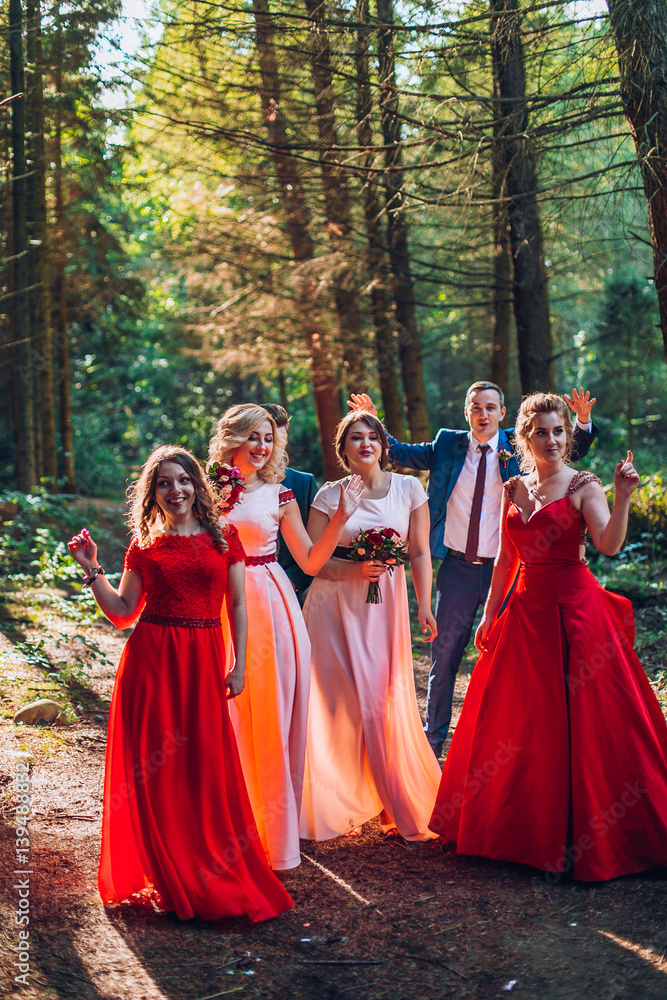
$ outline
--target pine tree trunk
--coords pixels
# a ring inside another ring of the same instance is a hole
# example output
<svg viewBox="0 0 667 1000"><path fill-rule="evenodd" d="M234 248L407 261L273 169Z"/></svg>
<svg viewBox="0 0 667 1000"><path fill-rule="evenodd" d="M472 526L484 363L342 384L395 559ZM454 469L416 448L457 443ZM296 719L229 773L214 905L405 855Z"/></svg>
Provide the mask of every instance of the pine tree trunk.
<svg viewBox="0 0 667 1000"><path fill-rule="evenodd" d="M29 270L27 220L27 201L25 139L25 96L21 96L12 101L12 159L13 257L14 294L10 300L12 310L15 353L14 386L17 424L15 430L16 449L15 460L17 486L20 490L29 491L36 483L34 440L33 373L28 300ZM25 94L21 0L9 0L9 31L11 87L13 95Z"/></svg>
<svg viewBox="0 0 667 1000"><path fill-rule="evenodd" d="M323 0L305 0L306 8L311 19L310 34L310 56L316 109L319 144L318 149L329 237L339 253L349 256L351 250L347 238L350 232L351 207L346 175L339 162L339 154L335 149L339 144L335 110L330 44L325 22ZM332 280L343 354L345 386L348 393L363 391L365 380L363 323L359 305L355 269L347 260L338 264Z"/></svg>
<svg viewBox="0 0 667 1000"><path fill-rule="evenodd" d="M493 259L494 281L493 332L491 358L491 380L502 388L504 394L508 393L510 340L512 309L512 263L509 233L509 219L506 201L506 172L501 139L501 111L495 61L493 59L494 81L494 142L492 152L492 186L493 208Z"/></svg>
<svg viewBox="0 0 667 1000"><path fill-rule="evenodd" d="M309 231L310 214L295 160L291 155L289 141L280 109L280 78L274 43L274 32L268 0L253 0L261 84L261 101L271 144L271 151L285 211L294 260L299 263L315 259L315 248ZM325 325L319 321L314 301L317 283L313 277L301 277L299 287L298 306L302 329L310 352L313 387L326 479L337 479L340 472L333 444L335 429L341 415L338 397L338 383L333 355Z"/></svg>
<svg viewBox="0 0 667 1000"><path fill-rule="evenodd" d="M410 435L413 442L428 440L431 436L426 404L420 338L416 320L413 285L410 261L403 180L401 132L398 116L398 94L395 77L393 14L392 0L377 0L378 34L378 53L381 117L385 151L385 196L387 216L389 255L393 279L393 292L399 336L399 353Z"/></svg>
<svg viewBox="0 0 667 1000"><path fill-rule="evenodd" d="M37 437L40 445L40 475L47 478L50 489L56 490L58 470L57 464L55 408L53 378L53 342L51 320L51 286L49 233L47 223L46 190L46 161L40 0L28 0L27 7L28 47L31 80L29 91L32 139L31 143L32 175L30 179L30 236L32 241L30 257L32 278L37 287L31 293L31 329L35 362L36 390L35 410Z"/></svg>
<svg viewBox="0 0 667 1000"><path fill-rule="evenodd" d="M667 7L664 0L607 0L612 31L618 55L621 96L625 112L630 124L636 147L649 214L654 258L654 273L665 356L667 361Z"/></svg>
<svg viewBox="0 0 667 1000"><path fill-rule="evenodd" d="M403 408L396 371L396 349L392 317L392 302L388 291L389 279L381 221L381 208L378 187L373 169L376 155L373 143L372 126L372 96L370 82L368 48L368 0L357 0L356 19L359 25L356 35L355 58L357 81L357 96L356 107L358 144L366 149L362 161L363 197L367 240L366 247L366 260L371 286L371 304L375 333L376 359L385 424L392 435L402 441L404 434Z"/></svg>
<svg viewBox="0 0 667 1000"><path fill-rule="evenodd" d="M498 136L505 171L510 229L509 235L514 273L513 293L522 393L551 389L551 341L548 299L542 259L542 245L538 206L535 191L536 183L533 153L530 139L527 134L528 122L523 51L520 29L519 0L490 0L491 24L491 46L495 77L497 81L500 112L500 128Z"/></svg>
<svg viewBox="0 0 667 1000"><path fill-rule="evenodd" d="M62 126L59 105L56 110L53 158L54 162L54 182L56 229L55 273L56 343L59 366L59 420L61 440L63 492L75 493L76 488L71 405L71 384L66 296L66 230L64 204L62 155ZM63 98L61 29L58 8L57 13L57 42L55 81L58 102Z"/></svg>

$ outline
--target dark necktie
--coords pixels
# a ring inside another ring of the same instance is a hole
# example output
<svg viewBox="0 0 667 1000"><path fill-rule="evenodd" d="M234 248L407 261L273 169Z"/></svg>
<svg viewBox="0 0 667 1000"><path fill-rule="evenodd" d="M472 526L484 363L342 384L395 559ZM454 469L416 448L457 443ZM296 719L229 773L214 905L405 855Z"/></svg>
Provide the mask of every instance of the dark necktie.
<svg viewBox="0 0 667 1000"><path fill-rule="evenodd" d="M477 558L481 514L485 482L486 466L486 454L490 449L489 444L478 445L481 453L477 471L465 552L465 558L468 563L473 563Z"/></svg>

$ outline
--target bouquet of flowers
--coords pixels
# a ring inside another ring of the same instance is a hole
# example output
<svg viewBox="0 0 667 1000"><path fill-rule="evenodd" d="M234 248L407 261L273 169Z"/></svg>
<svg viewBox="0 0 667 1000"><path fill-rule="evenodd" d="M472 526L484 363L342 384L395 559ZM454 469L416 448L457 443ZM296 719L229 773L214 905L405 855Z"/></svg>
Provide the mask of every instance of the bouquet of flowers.
<svg viewBox="0 0 667 1000"><path fill-rule="evenodd" d="M213 462L208 470L209 479L221 498L220 513L226 516L242 499L245 481L238 467L223 463Z"/></svg>
<svg viewBox="0 0 667 1000"><path fill-rule="evenodd" d="M408 556L406 544L401 538L398 532L391 528L377 527L378 528L361 530L353 542L347 557L354 561L380 561L387 565L389 572L393 572L396 566L404 564ZM382 600L379 581L370 581L367 594L366 603L380 604Z"/></svg>

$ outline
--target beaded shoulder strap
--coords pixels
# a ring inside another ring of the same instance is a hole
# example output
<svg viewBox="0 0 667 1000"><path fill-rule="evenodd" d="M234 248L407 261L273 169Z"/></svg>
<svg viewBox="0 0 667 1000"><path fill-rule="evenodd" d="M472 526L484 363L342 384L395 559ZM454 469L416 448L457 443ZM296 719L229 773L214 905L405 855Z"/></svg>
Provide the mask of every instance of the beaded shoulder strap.
<svg viewBox="0 0 667 1000"><path fill-rule="evenodd" d="M595 475L593 473L581 470L576 472L567 489L565 496L570 496L582 487L592 482L596 482L600 485L602 485L601 480Z"/></svg>
<svg viewBox="0 0 667 1000"><path fill-rule="evenodd" d="M511 500L513 500L515 489L518 482L521 478L521 475L516 475L509 478L503 485Z"/></svg>

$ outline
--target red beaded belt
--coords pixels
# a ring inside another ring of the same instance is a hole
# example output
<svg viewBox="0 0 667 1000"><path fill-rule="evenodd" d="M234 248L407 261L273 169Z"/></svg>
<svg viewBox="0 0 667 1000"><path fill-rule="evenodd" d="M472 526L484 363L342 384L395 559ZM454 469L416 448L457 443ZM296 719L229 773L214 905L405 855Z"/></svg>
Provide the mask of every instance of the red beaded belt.
<svg viewBox="0 0 667 1000"><path fill-rule="evenodd" d="M154 624L173 627L192 628L221 628L221 623L220 618L195 618L175 616L169 616L161 615L144 610L140 616L139 621Z"/></svg>
<svg viewBox="0 0 667 1000"><path fill-rule="evenodd" d="M245 564L248 566L259 566L268 564L276 561L276 553L262 556L250 556L246 555L245 560Z"/></svg>

